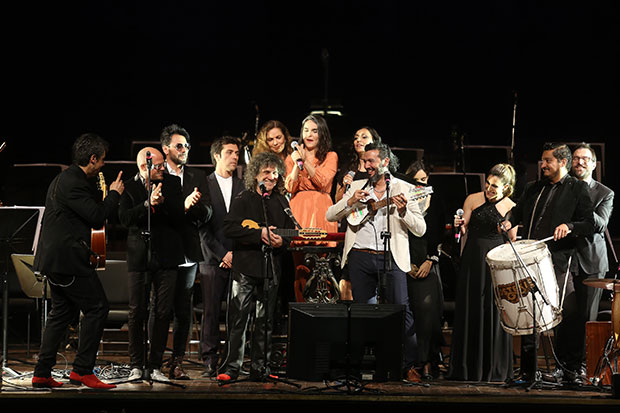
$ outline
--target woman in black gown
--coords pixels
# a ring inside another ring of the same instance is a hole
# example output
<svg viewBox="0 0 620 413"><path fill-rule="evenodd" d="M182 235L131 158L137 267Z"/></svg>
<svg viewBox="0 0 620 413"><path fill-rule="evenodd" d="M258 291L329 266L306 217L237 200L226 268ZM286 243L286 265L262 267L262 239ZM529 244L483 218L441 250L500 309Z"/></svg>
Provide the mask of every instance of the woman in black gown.
<svg viewBox="0 0 620 413"><path fill-rule="evenodd" d="M510 197L514 189L515 179L514 167L507 164L498 164L491 168L487 177L484 191L469 195L464 202L462 219L455 216L455 227L460 227L461 233L465 237L456 296L454 321L448 378L452 380L461 380L483 382L507 381L513 377L513 338L501 328L499 311L496 306L490 270L485 260L486 254L495 247L505 242L498 229L498 223L504 219L514 205ZM515 228L507 235L514 239L516 232Z"/></svg>

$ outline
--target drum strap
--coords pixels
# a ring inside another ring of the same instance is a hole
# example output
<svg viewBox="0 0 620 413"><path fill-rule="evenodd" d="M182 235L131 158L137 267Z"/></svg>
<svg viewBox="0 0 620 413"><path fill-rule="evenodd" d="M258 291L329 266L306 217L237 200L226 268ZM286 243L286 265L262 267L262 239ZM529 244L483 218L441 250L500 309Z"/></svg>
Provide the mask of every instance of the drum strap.
<svg viewBox="0 0 620 413"><path fill-rule="evenodd" d="M532 228L535 215L538 203L544 191L545 187L543 185L543 187L538 195L533 208L529 226L527 235L527 239L531 237Z"/></svg>

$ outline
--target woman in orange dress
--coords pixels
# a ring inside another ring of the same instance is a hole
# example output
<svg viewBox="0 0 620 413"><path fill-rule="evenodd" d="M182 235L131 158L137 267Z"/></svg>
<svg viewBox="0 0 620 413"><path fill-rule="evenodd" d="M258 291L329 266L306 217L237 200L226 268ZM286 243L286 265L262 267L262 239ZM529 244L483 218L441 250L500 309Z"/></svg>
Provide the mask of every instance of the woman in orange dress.
<svg viewBox="0 0 620 413"><path fill-rule="evenodd" d="M319 228L333 234L338 230L336 222L327 222L326 217L326 211L333 203L331 196L332 186L338 165L338 156L331 148L331 136L326 121L321 116L309 115L303 121L300 135L301 141L285 160L287 175L285 181L285 187L291 195L290 206L292 212L296 219L303 228ZM303 301L303 291L310 272L309 268L303 265L303 253L294 253L295 277L294 288L297 301Z"/></svg>

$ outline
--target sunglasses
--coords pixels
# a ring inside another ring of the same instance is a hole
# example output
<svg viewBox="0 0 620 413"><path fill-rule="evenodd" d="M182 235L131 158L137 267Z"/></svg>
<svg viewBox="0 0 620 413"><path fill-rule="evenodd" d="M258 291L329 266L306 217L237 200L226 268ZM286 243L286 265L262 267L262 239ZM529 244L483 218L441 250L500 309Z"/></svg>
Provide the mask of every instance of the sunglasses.
<svg viewBox="0 0 620 413"><path fill-rule="evenodd" d="M189 151L191 147L192 146L188 143L179 143L175 145L169 145L170 147L174 147L177 151L181 151L184 148Z"/></svg>

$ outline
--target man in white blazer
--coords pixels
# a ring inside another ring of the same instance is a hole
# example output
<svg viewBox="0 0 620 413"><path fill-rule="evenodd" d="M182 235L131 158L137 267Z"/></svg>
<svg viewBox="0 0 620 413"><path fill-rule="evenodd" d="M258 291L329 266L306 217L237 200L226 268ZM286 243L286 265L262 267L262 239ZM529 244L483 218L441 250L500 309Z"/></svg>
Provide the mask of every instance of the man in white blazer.
<svg viewBox="0 0 620 413"><path fill-rule="evenodd" d="M426 225L420 203L406 199L416 189L406 182L390 176L389 169L391 152L388 146L382 143L370 143L366 147L362 158L370 179L353 181L341 200L329 208L326 214L327 221L337 221L350 217L345 235L342 266L348 265L354 302L366 303L388 303L405 305L405 342L403 359L405 378L412 381L419 381L419 375L415 368L416 344L412 313L408 304L406 273L411 270L408 240L408 231L420 237L426 232ZM361 207L362 203L370 204L389 199L389 213L385 206L372 211Z"/></svg>

